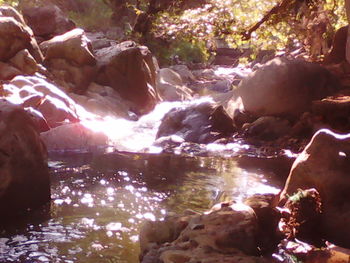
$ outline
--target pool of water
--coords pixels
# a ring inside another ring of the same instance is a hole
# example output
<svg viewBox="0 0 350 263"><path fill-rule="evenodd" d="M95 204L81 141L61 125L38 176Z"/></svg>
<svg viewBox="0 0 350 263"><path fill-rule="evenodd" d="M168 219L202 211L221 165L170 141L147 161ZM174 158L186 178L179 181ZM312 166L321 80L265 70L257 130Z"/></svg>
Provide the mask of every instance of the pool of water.
<svg viewBox="0 0 350 263"><path fill-rule="evenodd" d="M236 157L232 158L212 157L188 157L179 155L122 153L99 154L67 153L63 155L57 154L52 155L50 163L52 200L51 204L23 219L12 222L0 231L0 262L104 262L133 263L138 262L139 247L138 236L140 227L145 220L154 220L162 218L166 213L180 213L187 209L202 211L206 210L216 203L228 199L242 199L246 196L255 193L277 192L282 186L291 164L291 160L283 157L272 158Z"/></svg>

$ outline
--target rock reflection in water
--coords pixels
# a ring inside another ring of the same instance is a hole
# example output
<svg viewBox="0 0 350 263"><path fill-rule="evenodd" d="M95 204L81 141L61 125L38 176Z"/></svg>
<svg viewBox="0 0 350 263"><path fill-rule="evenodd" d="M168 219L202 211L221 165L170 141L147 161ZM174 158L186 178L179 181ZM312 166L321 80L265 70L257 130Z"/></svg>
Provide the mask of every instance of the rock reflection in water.
<svg viewBox="0 0 350 263"><path fill-rule="evenodd" d="M31 216L24 222L13 224L1 232L0 241L0 262L138 262L139 246L138 241L139 227L146 220L154 220L163 217L166 212L182 212L187 208L199 211L205 211L215 202L227 198L241 199L252 191L276 191L281 185L273 169L279 161L278 167L289 166L288 162L275 160L275 163L265 160L255 162L254 158L243 157L232 159L205 157L190 157L170 155L135 154L117 153L93 156L92 154L66 154L63 156L53 156L51 172L52 176L52 201L49 217ZM254 167L248 167L246 163L253 164ZM245 162L245 158L251 159Z"/></svg>

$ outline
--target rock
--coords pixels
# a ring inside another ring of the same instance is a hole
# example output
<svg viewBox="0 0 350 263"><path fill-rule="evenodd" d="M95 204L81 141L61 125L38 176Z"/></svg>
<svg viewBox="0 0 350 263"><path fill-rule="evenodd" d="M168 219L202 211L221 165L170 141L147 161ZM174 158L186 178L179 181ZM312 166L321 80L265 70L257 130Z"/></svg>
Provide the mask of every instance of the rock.
<svg viewBox="0 0 350 263"><path fill-rule="evenodd" d="M350 118L349 120L350 112L350 96L342 95L334 95L336 96L331 96L321 100L313 101L312 106L312 112L317 115L322 116L323 121L328 124L333 128L343 131L349 130L350 126Z"/></svg>
<svg viewBox="0 0 350 263"><path fill-rule="evenodd" d="M0 6L0 34L1 38L0 45L0 60L5 61L14 56L18 52L23 49L28 49L28 50L38 63L42 63L43 59L43 56L35 39L32 31L26 24L23 18L14 8L6 6Z"/></svg>
<svg viewBox="0 0 350 263"><path fill-rule="evenodd" d="M75 28L74 22L66 17L66 16L59 7L55 5L50 4L43 6L29 6L22 8L23 15L29 26L33 31L35 36L38 36L47 40L55 36L63 34Z"/></svg>
<svg viewBox="0 0 350 263"><path fill-rule="evenodd" d="M288 120L283 119L269 116L264 116L266 117L261 117L253 122L248 124L243 125L243 129L245 130L245 135L249 137L252 137L257 138L263 140L274 140L281 137L286 135L289 134L290 130L291 130L291 126Z"/></svg>
<svg viewBox="0 0 350 263"><path fill-rule="evenodd" d="M32 108L40 112L48 123L49 127L56 127L61 125L65 122L77 122L79 119L76 112L76 106L75 102L56 86L39 77L32 77L18 76L9 83L4 85L4 90L9 93L7 99L16 104L22 105L24 107Z"/></svg>
<svg viewBox="0 0 350 263"><path fill-rule="evenodd" d="M152 228L148 227L147 231L141 230L140 240L145 241L144 235L147 234L148 246L141 245L143 255L141 259L141 263L160 262L169 263L192 262L261 262L268 262L263 259L256 257L258 245L256 239L258 228L256 217L253 210L249 207L242 204L228 203L223 203L204 214L193 213L175 218L166 219L162 222L152 222Z"/></svg>
<svg viewBox="0 0 350 263"><path fill-rule="evenodd" d="M96 50L108 47L110 47L114 41L112 41L109 39L107 39L105 35L101 32L88 32L87 31L86 36L89 40L91 43L93 50Z"/></svg>
<svg viewBox="0 0 350 263"><path fill-rule="evenodd" d="M21 74L23 73L16 68L6 63L0 62L0 80L10 80L16 76Z"/></svg>
<svg viewBox="0 0 350 263"><path fill-rule="evenodd" d="M66 150L64 151L74 150L87 151L91 151L96 150L101 147L108 147L108 140L107 136L101 133L96 133L85 127L79 123L75 123L73 124L67 124L57 127L46 132L41 133L41 137L47 147L49 151ZM69 134L69 136L66 135Z"/></svg>
<svg viewBox="0 0 350 263"><path fill-rule="evenodd" d="M62 35L53 38L40 44L40 46L45 56L44 63L55 77L68 83L73 83L73 91L78 92L84 91L95 77L96 73L96 60L92 52L91 44L85 35L84 31L81 29L75 29Z"/></svg>
<svg viewBox="0 0 350 263"><path fill-rule="evenodd" d="M9 62L18 69L22 72L22 74L30 75L34 75L39 69L40 66L39 66L35 60L31 55L27 49L25 49L20 51L12 58L11 58Z"/></svg>
<svg viewBox="0 0 350 263"><path fill-rule="evenodd" d="M34 209L44 204L50 200L50 184L49 173L47 163L47 154L45 146L42 142L36 129L35 125L27 113L19 107L9 103L4 100L0 100L0 211L2 211L1 220L6 220L8 217L28 212L29 209Z"/></svg>
<svg viewBox="0 0 350 263"><path fill-rule="evenodd" d="M314 100L321 99L333 93L338 89L338 85L334 77L324 68L318 65L300 60L289 60L285 58L275 58L241 81L237 90L237 95L241 97L245 110L257 117L266 116L280 116L297 117L302 113L310 110L311 102Z"/></svg>
<svg viewBox="0 0 350 263"><path fill-rule="evenodd" d="M98 50L96 53L98 64L98 74L97 83L105 86L109 86L116 90L121 96L123 98L129 101L133 104L134 111L139 114L143 114L152 110L158 101L158 96L155 89L156 77L156 65L154 64L152 55L147 47L138 46L133 42L127 41L118 45Z"/></svg>
<svg viewBox="0 0 350 263"><path fill-rule="evenodd" d="M174 66L169 67L180 75L182 80L185 82L190 82L195 81L195 77L186 65L172 65Z"/></svg>
<svg viewBox="0 0 350 263"><path fill-rule="evenodd" d="M84 95L78 95L73 93L69 94L73 99L87 111L98 115L102 117L111 116L123 118L130 118L129 112L131 111L131 106L124 100L120 96L115 90L110 87L106 86L102 86L97 84L93 82L90 85Z"/></svg>
<svg viewBox="0 0 350 263"><path fill-rule="evenodd" d="M192 97L192 91L183 85L183 83L180 75L174 71L168 68L162 68L164 69L160 69L157 75L157 79L156 84L157 90L159 93L160 98L166 101L177 101L190 100Z"/></svg>
<svg viewBox="0 0 350 263"><path fill-rule="evenodd" d="M338 63L345 61L346 57L346 46L348 31L349 26L347 25L338 29L335 34L332 43L332 48L329 54L325 57L324 62L325 64Z"/></svg>
<svg viewBox="0 0 350 263"><path fill-rule="evenodd" d="M324 129L317 132L313 137L311 141L295 161L293 165L281 196L281 201L286 200L287 195L291 195L296 192L299 188L304 190L314 188L319 192L323 204L322 211L322 224L317 228L323 234L323 238L342 246L350 247L350 202L350 194L349 190L350 186L350 178L348 172L350 168L350 135L340 135Z"/></svg>
<svg viewBox="0 0 350 263"><path fill-rule="evenodd" d="M208 102L201 102L203 103L189 105L185 107L174 108L167 113L162 120L161 124L157 133L157 138L172 135L176 135L188 142L201 143L208 143L232 134L235 131L232 120L227 114L221 106L217 107Z"/></svg>

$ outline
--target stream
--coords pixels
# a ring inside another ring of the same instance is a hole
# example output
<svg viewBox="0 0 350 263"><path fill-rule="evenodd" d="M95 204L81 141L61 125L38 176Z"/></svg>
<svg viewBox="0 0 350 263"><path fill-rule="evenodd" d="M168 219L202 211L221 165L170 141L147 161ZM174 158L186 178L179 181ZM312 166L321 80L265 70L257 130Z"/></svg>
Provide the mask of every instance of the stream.
<svg viewBox="0 0 350 263"><path fill-rule="evenodd" d="M49 164L51 176L51 203L23 218L9 222L5 228L0 231L0 262L62 262L69 263L78 262L93 263L100 262L135 263L139 261L139 230L145 220L159 220L172 213L181 213L188 209L203 212L219 202L232 199L239 201L255 193L278 193L283 185L291 166L293 159L282 154L268 155L261 154L260 150L240 142L220 144L197 145L196 151L192 150L166 153L152 145L162 117L173 107L192 105L210 100L209 97L189 102L160 103L153 112L140 118L137 122L119 119L92 120L88 118L82 124L95 131L105 133L110 140L110 149L106 151L58 151L50 152Z"/></svg>

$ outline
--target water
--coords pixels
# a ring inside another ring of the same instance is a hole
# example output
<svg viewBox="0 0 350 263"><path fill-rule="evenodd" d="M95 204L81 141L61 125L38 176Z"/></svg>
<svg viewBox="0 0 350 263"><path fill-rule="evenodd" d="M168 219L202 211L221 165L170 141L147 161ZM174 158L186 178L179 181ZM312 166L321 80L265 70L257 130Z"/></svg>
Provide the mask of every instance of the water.
<svg viewBox="0 0 350 263"><path fill-rule="evenodd" d="M138 262L139 247L138 236L140 227L145 220L161 219L168 212L180 213L187 209L204 211L217 202L227 199L241 199L255 192L276 192L281 187L290 165L290 160L283 158L269 158L237 157L233 158L211 157L189 157L177 155L133 154L128 153L96 154L84 154L72 153L61 155L57 154L51 157L52 191L52 201L50 207L37 212L18 222L13 222L2 231L0 237L0 262L106 262L131 263Z"/></svg>

